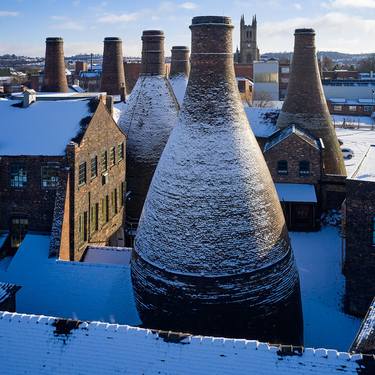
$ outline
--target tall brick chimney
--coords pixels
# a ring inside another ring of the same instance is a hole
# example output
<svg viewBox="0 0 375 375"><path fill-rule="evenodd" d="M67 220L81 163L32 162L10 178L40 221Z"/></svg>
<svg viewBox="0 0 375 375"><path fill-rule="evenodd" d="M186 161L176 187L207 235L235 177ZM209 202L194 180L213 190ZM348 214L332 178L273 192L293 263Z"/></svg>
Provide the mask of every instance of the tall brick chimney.
<svg viewBox="0 0 375 375"><path fill-rule="evenodd" d="M127 182L128 198L126 202L126 222L127 228L133 230L137 226L152 177L157 164L177 119L179 107L170 85L165 74L164 47L164 31L143 31L142 39L143 43L142 54L142 71L120 115L119 124L122 129L127 135Z"/></svg>
<svg viewBox="0 0 375 375"><path fill-rule="evenodd" d="M242 337L287 344L302 344L303 333L299 278L282 211L268 168L245 115L238 91L233 65L232 38L233 24L228 16L193 17L191 28L192 36L191 70L187 89L177 125L172 132L155 172L143 209L135 241L131 271L137 307L144 325L153 328L224 337Z"/></svg>
<svg viewBox="0 0 375 375"><path fill-rule="evenodd" d="M305 129L318 138L322 138L325 148L323 156L324 160L325 174L347 175L342 155L323 91L316 53L315 38L315 31L312 29L295 29L295 41L291 72L286 99L283 105L277 124L281 129L293 125L297 125Z"/></svg>
<svg viewBox="0 0 375 375"><path fill-rule="evenodd" d="M170 82L172 86L173 90L180 105L181 105L184 97L187 85L190 70L189 57L189 48L185 46L173 46L171 52L171 67L169 77Z"/></svg>
<svg viewBox="0 0 375 375"><path fill-rule="evenodd" d="M42 88L42 91L49 92L68 92L68 87L65 70L64 56L63 43L63 39L60 37L47 37L46 40L46 48L45 61L44 76Z"/></svg>
<svg viewBox="0 0 375 375"><path fill-rule="evenodd" d="M104 44L103 61L102 68L101 87L101 91L105 92L109 95L120 95L124 101L126 95L124 67L123 63L122 40L117 37L106 37L104 40Z"/></svg>
<svg viewBox="0 0 375 375"><path fill-rule="evenodd" d="M164 44L164 32L160 30L147 30L143 31L142 40L142 67L141 74L154 75L165 75L165 67Z"/></svg>

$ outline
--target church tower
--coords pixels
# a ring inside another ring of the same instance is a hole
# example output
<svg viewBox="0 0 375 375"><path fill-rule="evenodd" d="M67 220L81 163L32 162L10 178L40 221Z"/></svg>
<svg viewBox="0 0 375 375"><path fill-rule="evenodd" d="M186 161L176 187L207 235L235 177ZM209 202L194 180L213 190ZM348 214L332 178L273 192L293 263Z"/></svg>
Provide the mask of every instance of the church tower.
<svg viewBox="0 0 375 375"><path fill-rule="evenodd" d="M259 54L259 50L257 44L257 21L256 16L253 16L252 23L251 25L246 25L245 22L244 15L241 16L240 27L240 63L251 63L255 61L259 60L260 55Z"/></svg>

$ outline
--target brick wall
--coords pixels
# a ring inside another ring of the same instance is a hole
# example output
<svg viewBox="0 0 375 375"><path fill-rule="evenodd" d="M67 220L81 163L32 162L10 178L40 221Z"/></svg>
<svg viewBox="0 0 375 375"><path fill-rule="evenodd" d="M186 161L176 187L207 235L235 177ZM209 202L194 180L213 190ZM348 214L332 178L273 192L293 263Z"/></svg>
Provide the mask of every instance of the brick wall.
<svg viewBox="0 0 375 375"><path fill-rule="evenodd" d="M294 134L291 134L290 136L264 153L265 158L274 182L287 183L299 183L316 184L319 182L321 175L321 158L320 151L309 144ZM299 162L305 160L310 162L310 174L300 176L299 169ZM277 166L279 160L286 160L288 163L288 174L279 174Z"/></svg>
<svg viewBox="0 0 375 375"><path fill-rule="evenodd" d="M352 180L348 179L347 184L346 211L346 254L345 265L346 287L346 302L345 307L348 312L357 315L364 316L375 294L375 285L372 280L375 274L375 246L373 246L373 221L375 217L375 182Z"/></svg>
<svg viewBox="0 0 375 375"><path fill-rule="evenodd" d="M12 218L19 217L28 219L28 229L35 231L50 231L51 227L54 208L54 204L56 192L56 188L48 188L42 187L41 180L41 167L46 165L50 162L63 164L63 156L4 156L0 158L0 229L9 230ZM27 184L23 187L11 187L11 167L16 164L23 165L27 173Z"/></svg>
<svg viewBox="0 0 375 375"><path fill-rule="evenodd" d="M121 183L125 183L125 158L126 152L124 135L113 120L104 104L101 101L79 145L71 143L67 148L67 155L71 169L70 180L70 189L71 195L70 199L71 231L71 260L80 260L88 244L95 243L107 244L109 237L122 226L124 213L121 195ZM82 241L82 235L79 229L81 219L81 227L84 213L87 212L87 238ZM86 183L79 185L79 166L86 161ZM103 151L107 151L108 168L106 172L107 176L102 176L102 170L101 155ZM99 204L98 230L95 230L91 210L95 210L95 204ZM97 176L91 179L91 160L95 155L97 159ZM102 213L106 197L108 197L109 211L109 219L106 223ZM113 205L111 201L116 188L117 196L117 214L112 209ZM116 159L115 164L111 166L110 157L111 147L115 147ZM124 143L124 158L119 161L118 145ZM103 184L103 178L107 179L107 183Z"/></svg>

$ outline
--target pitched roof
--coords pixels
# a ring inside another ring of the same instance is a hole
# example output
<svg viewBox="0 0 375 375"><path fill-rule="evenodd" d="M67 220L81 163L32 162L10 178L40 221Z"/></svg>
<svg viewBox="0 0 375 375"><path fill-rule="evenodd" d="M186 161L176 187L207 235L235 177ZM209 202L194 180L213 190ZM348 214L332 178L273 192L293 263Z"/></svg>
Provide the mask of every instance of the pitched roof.
<svg viewBox="0 0 375 375"><path fill-rule="evenodd" d="M367 151L355 172L353 174L350 178L350 179L371 182L375 182L375 144L371 145L370 145Z"/></svg>
<svg viewBox="0 0 375 375"><path fill-rule="evenodd" d="M272 135L264 147L264 152L269 150L292 135L295 135L309 144L316 149L320 150L320 142L306 131L300 128L295 125L292 125L280 130Z"/></svg>
<svg viewBox="0 0 375 375"><path fill-rule="evenodd" d="M80 126L80 121L89 114L88 100L70 100L48 101L38 101L25 108L13 106L19 102L13 100L0 100L0 111L1 115L0 128L1 137L0 144L0 155L14 156L21 155L64 155L66 146L73 137L79 132Z"/></svg>
<svg viewBox="0 0 375 375"><path fill-rule="evenodd" d="M20 288L21 287L10 283L8 283L0 282L0 304L6 300L8 298L16 293Z"/></svg>
<svg viewBox="0 0 375 375"><path fill-rule="evenodd" d="M374 357L364 357L359 354L351 355L333 350L317 349L306 349L275 346L253 341L195 336L144 329L121 325L92 322L85 322L61 319L51 317L10 313L0 313L0 346L8 349L0 351L0 359L2 374L19 374L24 373L37 374L63 374L74 373L96 375L101 375L117 373L142 374L248 374L267 375L276 374L280 375L309 374L357 374L359 370L370 371L370 367L374 365Z"/></svg>
<svg viewBox="0 0 375 375"><path fill-rule="evenodd" d="M373 354L375 354L375 298L374 298L364 319L363 320L361 327L350 349L351 352Z"/></svg>

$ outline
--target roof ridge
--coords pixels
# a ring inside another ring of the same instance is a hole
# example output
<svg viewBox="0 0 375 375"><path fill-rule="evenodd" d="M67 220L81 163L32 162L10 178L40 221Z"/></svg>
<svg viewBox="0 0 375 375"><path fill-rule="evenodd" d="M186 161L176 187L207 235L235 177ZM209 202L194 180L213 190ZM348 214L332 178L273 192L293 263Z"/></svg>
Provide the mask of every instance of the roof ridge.
<svg viewBox="0 0 375 375"><path fill-rule="evenodd" d="M70 327L68 332L59 332L63 334L69 334L71 329L82 330L100 330L116 332L119 334L138 334L146 336L155 336L155 339L161 339L167 343L177 343L198 345L207 344L213 346L221 346L230 345L236 348L241 348L251 350L268 351L276 354L280 356L304 356L329 359L329 360L336 359L337 361L352 362L361 360L365 357L369 357L374 358L374 356L368 356L360 354L351 354L346 352L342 352L332 349L295 347L291 345L284 345L265 343L254 340L192 335L191 334L168 331L155 330L127 325L95 321L84 321L54 317L42 315L14 313L8 312L0 312L0 320L9 320L10 324L22 323L37 324L54 326L57 330L62 327Z"/></svg>

